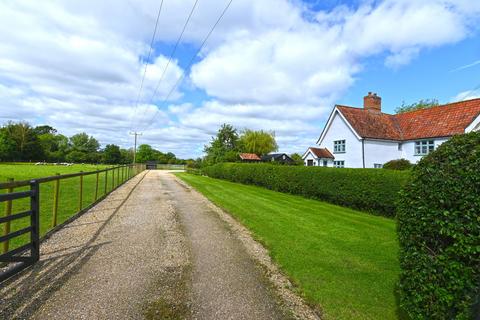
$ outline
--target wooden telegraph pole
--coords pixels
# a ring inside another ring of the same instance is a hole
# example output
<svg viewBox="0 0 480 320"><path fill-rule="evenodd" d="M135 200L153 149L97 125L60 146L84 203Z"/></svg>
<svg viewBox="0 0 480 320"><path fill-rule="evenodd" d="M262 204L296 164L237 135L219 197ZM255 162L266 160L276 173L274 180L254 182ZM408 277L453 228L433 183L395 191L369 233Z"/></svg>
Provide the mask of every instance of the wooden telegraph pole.
<svg viewBox="0 0 480 320"><path fill-rule="evenodd" d="M136 132L129 132L131 133L129 134L134 136L134 149L133 160L133 164L137 163L136 162L136 156L137 142L137 138L138 136L142 136L142 133L139 133L135 131Z"/></svg>

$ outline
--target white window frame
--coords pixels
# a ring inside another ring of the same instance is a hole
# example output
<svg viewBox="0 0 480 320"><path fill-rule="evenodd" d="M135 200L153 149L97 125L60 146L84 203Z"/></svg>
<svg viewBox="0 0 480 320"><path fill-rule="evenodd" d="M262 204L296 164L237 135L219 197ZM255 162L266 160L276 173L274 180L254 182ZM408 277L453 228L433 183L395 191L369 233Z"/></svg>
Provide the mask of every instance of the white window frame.
<svg viewBox="0 0 480 320"><path fill-rule="evenodd" d="M312 159L307 159L307 166L314 166L315 164L314 165L314 160Z"/></svg>
<svg viewBox="0 0 480 320"><path fill-rule="evenodd" d="M419 140L414 142L414 155L417 156L424 156L435 150L435 141L433 140Z"/></svg>
<svg viewBox="0 0 480 320"><path fill-rule="evenodd" d="M333 166L336 168L344 168L345 166L345 161L343 160L334 160L333 162Z"/></svg>
<svg viewBox="0 0 480 320"><path fill-rule="evenodd" d="M346 140L337 140L332 143L334 143L333 150L334 153L345 153L346 151Z"/></svg>

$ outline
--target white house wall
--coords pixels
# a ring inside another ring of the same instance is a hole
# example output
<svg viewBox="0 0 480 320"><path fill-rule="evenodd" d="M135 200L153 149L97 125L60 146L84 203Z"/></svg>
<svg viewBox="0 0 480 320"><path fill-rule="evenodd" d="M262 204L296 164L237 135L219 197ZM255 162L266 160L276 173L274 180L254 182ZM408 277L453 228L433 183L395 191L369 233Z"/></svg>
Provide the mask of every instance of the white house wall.
<svg viewBox="0 0 480 320"><path fill-rule="evenodd" d="M336 161L341 160L345 161L345 167L354 168L363 168L362 149L362 143L353 132L339 114L335 112L330 126L325 133L324 137L319 143L320 148L326 148L331 151ZM334 140L346 140L346 153L334 153ZM329 162L328 166L332 166L334 162Z"/></svg>
<svg viewBox="0 0 480 320"><path fill-rule="evenodd" d="M304 160L304 165L307 166L308 160L313 160L313 166L318 166L318 161L316 157L311 154L313 153L309 152L308 153L305 157Z"/></svg>
<svg viewBox="0 0 480 320"><path fill-rule="evenodd" d="M382 165L390 160L399 159L402 157L402 152L398 150L398 142L392 141L370 140L366 139L364 143L365 159L365 168L374 168L374 164L380 164Z"/></svg>
<svg viewBox="0 0 480 320"><path fill-rule="evenodd" d="M408 160L412 163L416 163L423 157L415 155L415 141L407 141L402 143L402 153L401 158L404 158ZM447 138L438 138L434 139L422 139L425 140L434 140L435 148L435 149L440 145L449 139ZM420 140L415 140L418 141Z"/></svg>

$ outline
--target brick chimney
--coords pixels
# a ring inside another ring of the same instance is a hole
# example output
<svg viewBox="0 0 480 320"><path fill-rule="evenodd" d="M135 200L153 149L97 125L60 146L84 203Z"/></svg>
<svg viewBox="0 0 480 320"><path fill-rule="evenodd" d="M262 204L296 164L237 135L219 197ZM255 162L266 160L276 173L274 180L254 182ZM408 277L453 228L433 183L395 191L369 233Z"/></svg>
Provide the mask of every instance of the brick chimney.
<svg viewBox="0 0 480 320"><path fill-rule="evenodd" d="M364 109L369 111L376 112L381 112L381 97L377 96L377 94L376 93L368 92L368 95L364 97Z"/></svg>

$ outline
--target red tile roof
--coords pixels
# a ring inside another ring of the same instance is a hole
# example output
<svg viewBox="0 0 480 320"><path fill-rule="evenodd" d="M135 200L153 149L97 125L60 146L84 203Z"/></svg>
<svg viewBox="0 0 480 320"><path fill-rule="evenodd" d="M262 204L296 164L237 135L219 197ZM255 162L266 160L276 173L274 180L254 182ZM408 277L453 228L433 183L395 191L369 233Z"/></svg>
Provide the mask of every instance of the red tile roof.
<svg viewBox="0 0 480 320"><path fill-rule="evenodd" d="M259 161L261 160L259 156L255 154L251 153L240 153L239 155L242 160L248 160Z"/></svg>
<svg viewBox="0 0 480 320"><path fill-rule="evenodd" d="M458 134L464 133L465 129L480 115L480 99L475 99L440 106L392 115L378 112L374 112L363 109L344 106L337 106L338 109L344 116L357 133L364 138L395 140L408 140L438 137L446 137Z"/></svg>
<svg viewBox="0 0 480 320"><path fill-rule="evenodd" d="M320 148L310 147L309 150L311 150L317 158L329 158L334 159L334 157L331 153L327 148Z"/></svg>

